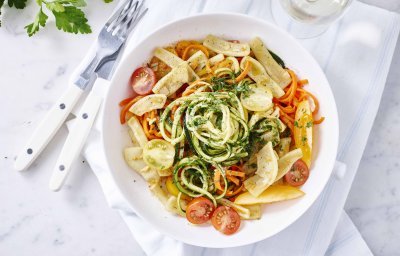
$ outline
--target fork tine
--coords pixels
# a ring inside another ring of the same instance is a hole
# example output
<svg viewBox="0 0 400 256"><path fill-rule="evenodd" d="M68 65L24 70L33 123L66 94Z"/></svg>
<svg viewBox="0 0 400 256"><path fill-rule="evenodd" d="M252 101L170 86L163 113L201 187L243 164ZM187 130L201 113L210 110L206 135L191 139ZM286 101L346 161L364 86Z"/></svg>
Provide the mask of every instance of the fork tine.
<svg viewBox="0 0 400 256"><path fill-rule="evenodd" d="M129 26L132 21L132 20L136 20L143 6L144 6L145 0L141 0L143 1L141 3L137 9L137 11L133 17L127 24L128 28Z"/></svg>
<svg viewBox="0 0 400 256"><path fill-rule="evenodd" d="M124 39L128 36L130 32L137 24L143 17L147 12L149 10L146 8L137 18L137 15L128 21L123 28L122 28L118 31L117 36L118 36Z"/></svg>
<svg viewBox="0 0 400 256"><path fill-rule="evenodd" d="M132 5L131 5L119 15L116 21L111 24L109 31L115 34L118 29L121 25L123 23L124 23L128 16L130 16L131 13L137 10L138 5L138 1L137 1ZM134 0L130 0L132 1Z"/></svg>
<svg viewBox="0 0 400 256"><path fill-rule="evenodd" d="M145 0L143 0L138 8L132 12L132 9L126 19L119 27L119 29L116 34L118 36L126 38L126 36L135 26L141 19L146 13L148 9L145 9L141 14L140 12L144 4Z"/></svg>
<svg viewBox="0 0 400 256"><path fill-rule="evenodd" d="M125 3L126 4L121 5L121 7L116 11L114 13L108 20L105 25L106 29L107 28L113 23L118 20L118 17L120 17L122 13L129 9L130 8L133 1L134 0L130 0Z"/></svg>
<svg viewBox="0 0 400 256"><path fill-rule="evenodd" d="M121 13L121 14L118 18L116 22L116 26L120 25L120 24L126 20L127 16L129 16L129 14L136 10L137 10L139 2L140 1L136 1L129 9L125 10L125 12Z"/></svg>
<svg viewBox="0 0 400 256"><path fill-rule="evenodd" d="M132 30L133 29L134 29L139 22L144 16L147 13L148 9L147 7L135 20L131 20L128 24L126 30L122 36L122 37L126 38Z"/></svg>

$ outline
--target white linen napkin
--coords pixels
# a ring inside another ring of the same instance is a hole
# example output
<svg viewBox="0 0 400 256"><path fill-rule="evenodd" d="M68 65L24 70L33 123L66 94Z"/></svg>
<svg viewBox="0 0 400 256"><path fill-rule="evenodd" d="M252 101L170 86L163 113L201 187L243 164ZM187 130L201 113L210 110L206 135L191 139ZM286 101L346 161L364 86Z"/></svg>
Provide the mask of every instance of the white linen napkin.
<svg viewBox="0 0 400 256"><path fill-rule="evenodd" d="M302 217L289 227L275 236L251 245L228 249L214 249L191 246L164 236L135 214L119 192L111 177L110 170L105 169L104 154L98 145L101 132L98 121L95 129L91 134L84 151L84 155L100 182L107 200L111 207L119 211L137 241L148 255L324 255L372 255L359 233L342 209L355 175L378 108L400 27L400 19L398 15L378 8L355 2L344 18L334 25L321 37L300 41L310 51L323 68L332 87L338 107L340 123L340 141L335 173L316 202ZM215 12L228 11L245 13L271 21L269 3L264 0L242 1L238 0L200 1L191 0L181 1L176 0L166 1L147 0L150 11L133 35L127 47L127 52L147 34L166 22L198 12Z"/></svg>

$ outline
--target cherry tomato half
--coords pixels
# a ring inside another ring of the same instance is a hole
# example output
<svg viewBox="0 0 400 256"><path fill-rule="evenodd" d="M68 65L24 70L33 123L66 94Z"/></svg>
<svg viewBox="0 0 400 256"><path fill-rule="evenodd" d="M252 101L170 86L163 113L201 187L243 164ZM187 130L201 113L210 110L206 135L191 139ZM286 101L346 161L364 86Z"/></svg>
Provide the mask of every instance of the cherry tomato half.
<svg viewBox="0 0 400 256"><path fill-rule="evenodd" d="M152 89L156 82L156 78L153 70L147 67L140 67L134 71L131 77L131 84L132 88L137 94L141 95L145 95L150 93Z"/></svg>
<svg viewBox="0 0 400 256"><path fill-rule="evenodd" d="M207 222L211 217L214 210L214 206L212 202L208 199L203 197L198 197L189 202L188 206L187 204L186 215L188 221L194 224L201 224Z"/></svg>
<svg viewBox="0 0 400 256"><path fill-rule="evenodd" d="M219 206L214 212L211 220L214 227L216 229L222 233L226 235L230 235L234 233L239 229L241 221L240 218L239 214L232 208L227 206Z"/></svg>
<svg viewBox="0 0 400 256"><path fill-rule="evenodd" d="M285 180L289 185L294 186L300 186L304 184L307 180L309 176L309 170L307 166L304 161L300 160L297 160L286 174L285 176Z"/></svg>

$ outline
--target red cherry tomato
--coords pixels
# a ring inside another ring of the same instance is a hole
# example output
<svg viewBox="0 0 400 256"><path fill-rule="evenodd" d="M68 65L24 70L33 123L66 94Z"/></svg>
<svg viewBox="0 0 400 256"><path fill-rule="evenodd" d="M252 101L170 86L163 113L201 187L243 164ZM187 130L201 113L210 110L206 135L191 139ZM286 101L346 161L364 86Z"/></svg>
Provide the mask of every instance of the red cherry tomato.
<svg viewBox="0 0 400 256"><path fill-rule="evenodd" d="M140 67L134 71L131 77L131 84L132 88L137 94L141 95L145 95L150 93L152 89L156 82L156 79L155 74L153 70L147 67Z"/></svg>
<svg viewBox="0 0 400 256"><path fill-rule="evenodd" d="M196 198L189 202L189 203L186 210L186 216L189 222L193 223L194 224L201 224L207 222L211 217L214 210L214 206L212 202L208 199L203 197L198 197L200 198Z"/></svg>
<svg viewBox="0 0 400 256"><path fill-rule="evenodd" d="M234 233L239 229L241 221L240 218L239 214L232 208L227 206L219 206L214 212L211 220L214 227L216 229L222 233L226 235L230 235Z"/></svg>
<svg viewBox="0 0 400 256"><path fill-rule="evenodd" d="M286 174L285 176L285 180L289 185L294 186L300 186L304 184L307 180L309 176L309 170L306 164L301 160L297 160Z"/></svg>

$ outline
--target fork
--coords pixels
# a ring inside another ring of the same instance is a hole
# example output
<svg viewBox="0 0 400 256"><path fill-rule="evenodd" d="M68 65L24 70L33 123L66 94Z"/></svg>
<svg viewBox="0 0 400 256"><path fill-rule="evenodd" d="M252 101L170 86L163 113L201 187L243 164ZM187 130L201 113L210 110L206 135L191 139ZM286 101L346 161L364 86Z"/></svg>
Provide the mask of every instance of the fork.
<svg viewBox="0 0 400 256"><path fill-rule="evenodd" d="M97 48L96 53L91 62L83 72L75 83L84 90L89 83L94 71L105 58L117 52L125 41L130 32L136 25L131 22L137 19L138 21L142 18L137 16L145 1L140 2L142 3L138 7L138 1L132 4L133 0L129 0L126 4L121 7L122 11L114 13L111 18L107 21L105 25L101 30L98 37L97 42ZM142 13L141 16L142 16L146 13Z"/></svg>
<svg viewBox="0 0 400 256"><path fill-rule="evenodd" d="M143 16L145 12L139 15L140 8L143 6L144 0L138 7L138 0L134 4L132 0L124 2L121 7L117 9L107 22L100 32L97 40L96 51L95 55L85 69L80 73L78 78L73 79L74 82L68 86L66 91L56 102L36 129L31 138L16 159L14 167L20 171L27 169L40 154L54 136L66 119L87 87L92 84L95 77L94 72L110 58L118 53L122 47L132 29Z"/></svg>

